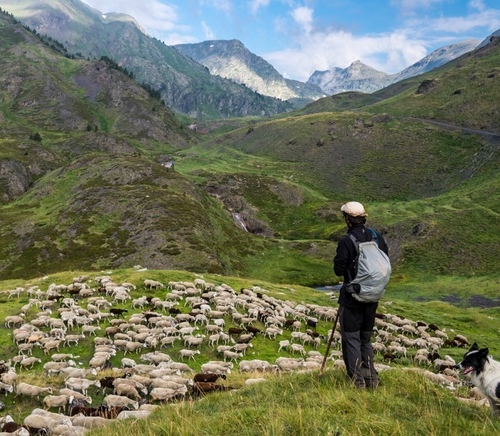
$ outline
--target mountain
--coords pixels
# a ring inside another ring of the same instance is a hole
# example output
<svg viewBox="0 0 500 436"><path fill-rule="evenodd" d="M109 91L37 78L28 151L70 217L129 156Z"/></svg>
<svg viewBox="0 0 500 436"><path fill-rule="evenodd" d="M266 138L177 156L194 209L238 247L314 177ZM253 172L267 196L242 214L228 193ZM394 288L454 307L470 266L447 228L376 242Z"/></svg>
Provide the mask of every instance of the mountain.
<svg viewBox="0 0 500 436"><path fill-rule="evenodd" d="M180 44L175 46L180 52L207 67L211 73L234 81L247 86L260 94L278 98L282 100L301 99L315 100L323 96L322 90L317 86L283 78L274 67L262 58L252 53L238 40L214 40L193 44Z"/></svg>
<svg viewBox="0 0 500 436"><path fill-rule="evenodd" d="M325 71L315 71L306 83L319 86L325 94L335 94L352 91L358 91L367 93L371 93L392 83L392 76L388 74L378 71L366 65L357 60L345 69L337 68Z"/></svg>
<svg viewBox="0 0 500 436"><path fill-rule="evenodd" d="M79 0L49 0L42 2L35 0L0 0L0 7L11 13L25 25L42 35L46 35L63 44L69 53L82 55L87 58L109 57L132 73L138 82L143 83L160 92L165 103L176 111L199 119L241 116L267 116L291 110L291 104L280 100L260 95L247 87L211 74L205 67L181 54L178 50L146 35L141 27L134 19L123 14L112 13L104 15Z"/></svg>
<svg viewBox="0 0 500 436"><path fill-rule="evenodd" d="M393 83L397 82L406 78L412 77L432 70L453 60L475 49L478 46L479 40L468 40L440 48L434 51L427 56L394 76Z"/></svg>
<svg viewBox="0 0 500 436"><path fill-rule="evenodd" d="M477 46L479 41L475 40L468 40L466 41L454 44L437 49L421 60L407 68L399 73L390 75L376 70L358 61L355 62L345 69L335 68L331 70L321 71L315 71L306 83L317 85L327 94L336 94L351 91L367 93L371 93L386 87L395 82L430 71L472 50Z"/></svg>
<svg viewBox="0 0 500 436"><path fill-rule="evenodd" d="M0 76L0 124L2 131L0 146L0 219L2 223L0 251L0 277L26 277L32 274L44 274L76 266L93 269L111 266L145 264L150 268L176 268L218 271L231 270L230 258L238 258L231 251L237 246L245 246L251 251L250 234L240 231L234 224L230 213L222 209L219 202L203 189L176 171L166 168L176 150L186 150L197 141L196 134L183 126L173 112L134 81L112 62L100 60L75 60L66 58L6 14L0 12L0 55L3 61Z"/></svg>

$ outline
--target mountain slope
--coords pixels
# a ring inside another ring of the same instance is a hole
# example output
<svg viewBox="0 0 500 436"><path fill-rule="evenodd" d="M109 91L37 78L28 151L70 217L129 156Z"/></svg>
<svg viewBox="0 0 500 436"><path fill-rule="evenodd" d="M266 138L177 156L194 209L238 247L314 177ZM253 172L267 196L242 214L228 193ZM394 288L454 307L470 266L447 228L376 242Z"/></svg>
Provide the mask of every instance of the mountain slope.
<svg viewBox="0 0 500 436"><path fill-rule="evenodd" d="M358 60L345 69L335 68L337 69L326 71L315 71L309 79L307 83L317 85L327 94L336 94L349 91L360 91L368 93L375 91L392 83L392 76L388 74L376 70L366 65Z"/></svg>
<svg viewBox="0 0 500 436"><path fill-rule="evenodd" d="M210 74L206 68L182 55L176 50L145 34L141 27L133 19L122 14L109 14L105 16L78 0L51 0L41 3L35 0L1 0L0 6L40 34L47 35L64 44L70 53L79 53L85 57L96 58L107 56L114 60L122 67L132 72L137 80L159 90L166 104L175 110L201 119L253 115L272 115L291 109L290 104L278 100L260 95L243 86Z"/></svg>
<svg viewBox="0 0 500 436"><path fill-rule="evenodd" d="M0 140L0 186L3 205L0 209L1 222L0 273L2 277L26 276L77 267L96 268L144 263L151 267L199 269L220 272L240 267L238 257L231 253L240 244L250 249L249 236L234 225L231 215L213 198L177 172L167 170L161 163L176 150L187 147L194 139L192 132L181 125L172 112L112 65L103 61L77 61L64 58L10 18L0 12L0 53L4 67L0 73L2 136Z"/></svg>
<svg viewBox="0 0 500 436"><path fill-rule="evenodd" d="M180 52L206 66L212 73L245 85L259 93L284 100L299 98L313 100L321 97L323 93L319 87L285 79L266 61L262 58L253 54L238 40L214 40L193 44L180 44L175 46Z"/></svg>

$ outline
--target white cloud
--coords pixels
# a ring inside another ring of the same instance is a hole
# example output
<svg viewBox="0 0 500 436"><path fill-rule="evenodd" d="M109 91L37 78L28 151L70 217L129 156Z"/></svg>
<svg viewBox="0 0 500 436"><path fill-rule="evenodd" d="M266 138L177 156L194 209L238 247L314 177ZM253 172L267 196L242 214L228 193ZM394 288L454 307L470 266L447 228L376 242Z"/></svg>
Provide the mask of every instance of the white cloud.
<svg viewBox="0 0 500 436"><path fill-rule="evenodd" d="M294 20L299 26L303 30L308 33L312 31L313 27L313 9L306 7L299 7L292 10L291 14Z"/></svg>
<svg viewBox="0 0 500 436"><path fill-rule="evenodd" d="M409 14L416 13L424 9L428 9L437 4L444 2L446 0L391 0L390 4L397 8L404 14Z"/></svg>
<svg viewBox="0 0 500 436"><path fill-rule="evenodd" d="M215 33L212 30L207 24L207 23L203 21L202 23L202 27L205 37L206 40L212 40L216 39Z"/></svg>
<svg viewBox="0 0 500 436"><path fill-rule="evenodd" d="M249 3L249 8L252 14L254 15L258 12L260 8L264 8L268 6L270 2L270 0L250 0Z"/></svg>
<svg viewBox="0 0 500 436"><path fill-rule="evenodd" d="M298 48L294 50L290 49L280 52L273 52L262 56L286 77L303 81L307 81L315 70L328 70L338 67L345 68L355 61L359 60L375 69L388 73L396 73L426 56L427 52L424 42L417 40L409 40L403 32L397 32L375 36L357 36L347 32L320 32L312 33L302 39Z"/></svg>
<svg viewBox="0 0 500 436"><path fill-rule="evenodd" d="M232 1L230 0L203 0L199 3L202 5L205 5L216 9L222 11L226 13L230 13L233 9Z"/></svg>
<svg viewBox="0 0 500 436"><path fill-rule="evenodd" d="M178 17L175 7L165 4L158 0L143 0L139 1L135 0L82 0L88 5L104 13L120 11L134 17L139 24L148 30L148 32L154 32L180 30L182 27L177 25Z"/></svg>
<svg viewBox="0 0 500 436"><path fill-rule="evenodd" d="M479 11L483 11L486 9L484 4L483 0L471 0L469 3L469 7L476 9Z"/></svg>

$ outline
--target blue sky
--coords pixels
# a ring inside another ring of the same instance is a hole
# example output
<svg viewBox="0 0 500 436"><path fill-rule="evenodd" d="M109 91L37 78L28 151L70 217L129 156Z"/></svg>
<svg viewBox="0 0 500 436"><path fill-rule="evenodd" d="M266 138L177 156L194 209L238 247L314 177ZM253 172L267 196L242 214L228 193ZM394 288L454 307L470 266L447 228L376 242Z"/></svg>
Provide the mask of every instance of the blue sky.
<svg viewBox="0 0 500 436"><path fill-rule="evenodd" d="M204 0L82 0L101 12L122 12L131 15L145 28L148 33L170 45L182 43L192 43L216 39L238 39L252 52L266 59L286 78L306 81L315 70L327 70L336 67L345 68L357 60L385 73L396 73L418 61L437 48L468 39L477 39L481 41L500 28L500 0Z"/></svg>

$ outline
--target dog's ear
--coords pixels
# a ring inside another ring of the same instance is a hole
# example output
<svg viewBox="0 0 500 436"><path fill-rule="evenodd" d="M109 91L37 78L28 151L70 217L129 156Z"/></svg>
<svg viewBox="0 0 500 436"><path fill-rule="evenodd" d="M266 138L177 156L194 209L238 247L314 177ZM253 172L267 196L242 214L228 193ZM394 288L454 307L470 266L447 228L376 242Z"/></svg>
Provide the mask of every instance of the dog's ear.
<svg viewBox="0 0 500 436"><path fill-rule="evenodd" d="M474 351L479 350L479 348L476 342L474 342L469 351Z"/></svg>
<svg viewBox="0 0 500 436"><path fill-rule="evenodd" d="M489 348L482 348L484 349L480 349L478 354L482 357L484 356L488 356L489 352Z"/></svg>

